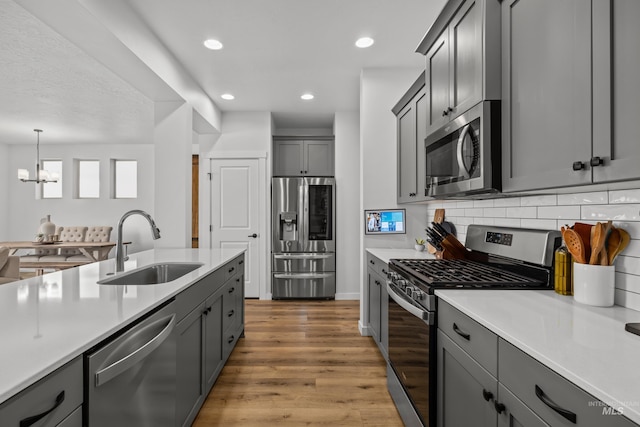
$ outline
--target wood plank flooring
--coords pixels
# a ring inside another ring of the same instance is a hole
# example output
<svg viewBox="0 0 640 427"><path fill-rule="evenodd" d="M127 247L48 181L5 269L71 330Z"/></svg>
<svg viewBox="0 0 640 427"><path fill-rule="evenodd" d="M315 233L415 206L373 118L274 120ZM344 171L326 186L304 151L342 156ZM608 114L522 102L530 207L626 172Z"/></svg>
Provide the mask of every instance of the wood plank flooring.
<svg viewBox="0 0 640 427"><path fill-rule="evenodd" d="M197 427L214 426L266 426L275 425L298 426L404 426L386 389L386 364L371 337L362 337L358 332L359 301L270 301L246 300L245 338L240 339L193 425Z"/></svg>

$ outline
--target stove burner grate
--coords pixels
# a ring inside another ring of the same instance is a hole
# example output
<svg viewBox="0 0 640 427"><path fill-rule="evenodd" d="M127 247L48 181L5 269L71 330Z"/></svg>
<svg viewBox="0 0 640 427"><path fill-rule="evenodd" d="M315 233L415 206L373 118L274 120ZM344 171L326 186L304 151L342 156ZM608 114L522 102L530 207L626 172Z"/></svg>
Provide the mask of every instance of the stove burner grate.
<svg viewBox="0 0 640 427"><path fill-rule="evenodd" d="M539 286L541 281L485 264L467 260L445 260L441 259L421 260L403 259L393 261L393 264L415 277L432 286L473 287L500 287L509 286L520 287Z"/></svg>

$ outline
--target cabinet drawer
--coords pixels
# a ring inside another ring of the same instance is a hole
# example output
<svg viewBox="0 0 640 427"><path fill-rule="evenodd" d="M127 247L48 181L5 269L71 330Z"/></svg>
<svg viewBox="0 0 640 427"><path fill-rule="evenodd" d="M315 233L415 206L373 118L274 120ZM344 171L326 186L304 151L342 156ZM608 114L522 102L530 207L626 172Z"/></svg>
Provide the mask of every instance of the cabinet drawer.
<svg viewBox="0 0 640 427"><path fill-rule="evenodd" d="M376 273L384 279L386 280L388 271L388 265L373 255L367 252L367 266L375 270Z"/></svg>
<svg viewBox="0 0 640 427"><path fill-rule="evenodd" d="M621 415L614 415L613 411L600 401L505 341L500 338L499 343L499 356L500 360L499 375L499 381L547 423L553 426L608 427L630 427L636 425Z"/></svg>
<svg viewBox="0 0 640 427"><path fill-rule="evenodd" d="M244 259L242 256L231 261L225 265L221 268L224 272L224 279L225 281L229 279L239 272L242 269L244 269Z"/></svg>
<svg viewBox="0 0 640 427"><path fill-rule="evenodd" d="M282 253L273 255L272 271L277 272L316 272L335 271L335 253Z"/></svg>
<svg viewBox="0 0 640 427"><path fill-rule="evenodd" d="M205 300L209 296L221 287L224 283L227 264L204 277L192 285L176 296L176 322L180 321Z"/></svg>
<svg viewBox="0 0 640 427"><path fill-rule="evenodd" d="M13 427L19 427L21 420L51 411L37 423L31 424L35 427L50 427L58 425L77 408L83 404L83 367L82 356L80 356L5 402L0 407L0 418L2 426Z"/></svg>
<svg viewBox="0 0 640 427"><path fill-rule="evenodd" d="M498 354L498 339L496 335L466 315L440 299L438 302L438 327L449 337L490 373L496 377L498 372L497 366Z"/></svg>
<svg viewBox="0 0 640 427"><path fill-rule="evenodd" d="M59 424L55 427L82 427L82 407L79 407L75 410Z"/></svg>
<svg viewBox="0 0 640 427"><path fill-rule="evenodd" d="M237 322L240 316L238 304L241 298L241 288L242 284L241 281L243 276L238 276L225 286L223 293L222 318L223 326L222 330L226 331L233 327Z"/></svg>

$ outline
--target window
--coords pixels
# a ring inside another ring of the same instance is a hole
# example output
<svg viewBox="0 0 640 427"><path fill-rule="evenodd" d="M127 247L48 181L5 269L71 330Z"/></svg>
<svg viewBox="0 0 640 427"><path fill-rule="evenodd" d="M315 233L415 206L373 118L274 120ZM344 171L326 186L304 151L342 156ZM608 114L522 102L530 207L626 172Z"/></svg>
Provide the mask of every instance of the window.
<svg viewBox="0 0 640 427"><path fill-rule="evenodd" d="M100 162L96 160L78 160L78 198L100 198Z"/></svg>
<svg viewBox="0 0 640 427"><path fill-rule="evenodd" d="M56 173L58 174L58 178L57 182L53 183L46 183L42 184L42 198L62 198L62 161L58 160L42 160L41 165L42 169L46 170L51 174Z"/></svg>
<svg viewBox="0 0 640 427"><path fill-rule="evenodd" d="M114 198L137 198L137 161L133 160L114 160L114 169L115 187Z"/></svg>

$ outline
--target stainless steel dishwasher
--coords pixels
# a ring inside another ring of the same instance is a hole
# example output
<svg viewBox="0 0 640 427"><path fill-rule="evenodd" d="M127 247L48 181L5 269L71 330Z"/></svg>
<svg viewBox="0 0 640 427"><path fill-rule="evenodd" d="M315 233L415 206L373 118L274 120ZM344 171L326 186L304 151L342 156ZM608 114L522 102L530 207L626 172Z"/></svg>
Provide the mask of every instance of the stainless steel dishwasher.
<svg viewBox="0 0 640 427"><path fill-rule="evenodd" d="M95 348L86 354L85 369L89 370L86 376L86 426L92 427L135 426L139 427L154 426L175 426L176 361L175 310L175 303L171 301L152 312L115 337Z"/></svg>

